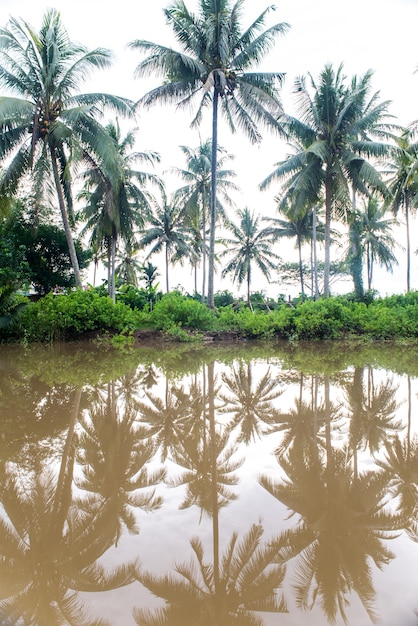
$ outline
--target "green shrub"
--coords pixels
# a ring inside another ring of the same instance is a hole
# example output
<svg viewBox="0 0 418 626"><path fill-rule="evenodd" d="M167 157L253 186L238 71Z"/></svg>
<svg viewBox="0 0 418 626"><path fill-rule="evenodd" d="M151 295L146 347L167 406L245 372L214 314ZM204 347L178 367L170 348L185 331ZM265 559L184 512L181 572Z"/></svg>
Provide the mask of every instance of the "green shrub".
<svg viewBox="0 0 418 626"><path fill-rule="evenodd" d="M347 313L350 306L342 304L336 297L317 301L305 301L296 308L295 327L296 336L300 339L330 339L342 336L349 326Z"/></svg>
<svg viewBox="0 0 418 626"><path fill-rule="evenodd" d="M155 305L151 315L152 322L157 329L166 331L176 326L183 328L205 331L213 330L215 322L215 314L205 305L193 299L184 296L178 292L172 292L163 296Z"/></svg>
<svg viewBox="0 0 418 626"><path fill-rule="evenodd" d="M104 331L121 332L135 329L138 325L138 317L129 307L121 303L114 304L108 296L101 296L93 290L78 290L65 294L56 295L49 294L35 303L29 304L18 317L14 325L14 333L16 337L30 341L46 341L74 339L89 331Z"/></svg>
<svg viewBox="0 0 418 626"><path fill-rule="evenodd" d="M224 291L219 291L214 294L214 301L215 307L225 307L231 305L234 301L234 297L233 295L230 291L226 290L222 290Z"/></svg>

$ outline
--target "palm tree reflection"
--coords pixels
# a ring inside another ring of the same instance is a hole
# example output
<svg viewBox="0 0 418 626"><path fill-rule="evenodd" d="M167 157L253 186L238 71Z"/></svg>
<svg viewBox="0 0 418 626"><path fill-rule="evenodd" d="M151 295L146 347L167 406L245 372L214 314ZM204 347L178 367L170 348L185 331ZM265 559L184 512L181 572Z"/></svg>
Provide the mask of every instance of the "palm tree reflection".
<svg viewBox="0 0 418 626"><path fill-rule="evenodd" d="M231 368L231 373L222 373L222 382L228 393L222 392L219 397L225 402L225 407L220 411L233 416L229 426L230 430L239 429L238 441L248 444L257 437L270 432L269 427L275 422L278 412L273 406L273 402L281 395L282 391L278 389L279 381L271 377L270 367L256 384L254 384L252 369L252 365L249 361L246 366L242 362L237 366Z"/></svg>
<svg viewBox="0 0 418 626"><path fill-rule="evenodd" d="M81 591L102 591L117 588L134 581L134 564L123 565L110 572L97 562L109 545L98 530L103 522L100 512L93 510L83 511L73 496L74 435L81 399L81 390L75 393L74 405L59 468L56 472L36 461L31 472L24 476L12 470L3 469L0 491L0 499L4 511L0 519L0 594L2 617L18 623L54 626L72 625L77 626L103 626L106 622L89 618L77 594Z"/></svg>
<svg viewBox="0 0 418 626"><path fill-rule="evenodd" d="M256 613L261 611L274 612L283 612L287 611L284 599L275 593L283 581L285 571L283 565L274 563L275 549L267 543L261 544L263 529L260 524L254 524L241 540L235 532L232 536L220 561L219 571L215 573L213 563L205 561L203 546L198 538L190 540L194 558L189 564L179 564L175 566L176 575L155 576L148 572L142 572L139 576L140 582L155 595L166 600L166 606L154 612L141 609L134 609L134 618L139 626L232 626L262 626L263 620Z"/></svg>
<svg viewBox="0 0 418 626"><path fill-rule="evenodd" d="M293 585L297 607L307 610L312 608L317 601L330 621L334 623L339 613L346 622L345 608L349 603L348 595L353 591L357 594L370 618L375 622L376 616L373 606L375 595L372 579L371 561L381 568L394 557L382 540L393 538L395 532L404 526L404 515L386 510L387 480L384 472L370 471L355 477L348 449L328 449L325 456L318 454L311 456L293 448L287 456L280 457L280 464L286 475L285 480L275 481L267 477L261 477L261 484L276 498L298 516L297 525L281 534L276 541L279 561L286 562L296 557L295 577Z"/></svg>
<svg viewBox="0 0 418 626"><path fill-rule="evenodd" d="M108 392L104 402L98 403L82 416L80 422L83 428L79 436L78 449L78 460L83 469L83 476L76 482L80 488L95 495L88 506L101 507L107 511L109 540L117 543L124 524L131 533L137 531L134 509L155 510L161 506L163 500L155 493L155 485L161 482L166 475L162 468L151 471L146 467L155 457L158 445L150 439L149 428L137 425L136 401L132 407L127 403L121 413L115 391L115 385L112 381L108 386Z"/></svg>
<svg viewBox="0 0 418 626"><path fill-rule="evenodd" d="M134 609L134 617L141 626L240 626L261 626L263 622L256 612L260 611L281 612L287 610L283 598L278 598L276 592L283 580L285 571L284 564L275 562L276 547L262 541L263 529L261 524L254 524L240 540L237 532L233 534L222 556L220 550L219 511L234 499L236 495L228 488L238 482L233 472L243 464L241 460L231 460L237 447L229 443L230 432L227 428L223 430L216 420L216 406L215 399L218 394L215 372L215 364L211 361L202 372L202 377L199 427L194 428L184 440L171 448L172 460L187 470L172 485L187 484L186 496L180 508L196 505L212 517L212 562L205 560L203 544L196 537L191 540L193 559L189 564L176 564L175 573L159 577L145 571L138 572L138 580L152 593L166 601L166 606L159 610Z"/></svg>

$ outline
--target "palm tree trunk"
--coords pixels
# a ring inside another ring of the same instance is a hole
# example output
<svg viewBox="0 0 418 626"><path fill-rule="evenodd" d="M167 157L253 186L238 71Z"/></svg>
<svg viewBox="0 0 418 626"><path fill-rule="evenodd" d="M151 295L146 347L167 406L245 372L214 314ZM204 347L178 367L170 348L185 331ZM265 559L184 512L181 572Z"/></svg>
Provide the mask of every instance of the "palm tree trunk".
<svg viewBox="0 0 418 626"><path fill-rule="evenodd" d="M312 233L313 255L313 262L314 284L314 296L315 302L319 297L318 274L317 247L317 239L316 232L317 220L316 205L313 209L312 220Z"/></svg>
<svg viewBox="0 0 418 626"><path fill-rule="evenodd" d="M406 247L407 261L407 292L411 291L410 290L410 266L411 262L410 257L411 257L410 242L410 236L409 213L409 204L408 197L406 197L405 204L405 213L406 233L407 243Z"/></svg>
<svg viewBox="0 0 418 626"><path fill-rule="evenodd" d="M297 239L298 250L299 260L299 271L301 286L301 292L302 298L303 300L305 295L304 290L304 281L303 274L302 257L302 253L301 238L298 234Z"/></svg>
<svg viewBox="0 0 418 626"><path fill-rule="evenodd" d="M251 269L249 265L247 273L247 302L250 307L250 291L251 273Z"/></svg>
<svg viewBox="0 0 418 626"><path fill-rule="evenodd" d="M367 246L367 266L368 286L368 290L370 291L372 287L373 273L373 267L372 256L370 248L370 243L368 243Z"/></svg>
<svg viewBox="0 0 418 626"><path fill-rule="evenodd" d="M218 109L219 93L215 85L213 97L212 136L211 180L211 190L210 213L210 234L209 257L208 290L208 306L214 309L214 274L215 252L215 227L216 223L217 177L217 146L218 124Z"/></svg>
<svg viewBox="0 0 418 626"><path fill-rule="evenodd" d="M203 188L202 199L202 287L201 302L204 303L205 301L206 279L206 184Z"/></svg>
<svg viewBox="0 0 418 626"><path fill-rule="evenodd" d="M73 475L74 457L75 448L73 442L77 421L79 414L82 392L82 388L77 388L75 392L73 408L64 446L61 459L60 467L54 499L54 505L53 509L54 513L52 517L55 526L54 531L60 531L64 524L66 512L68 508L68 503L71 498L71 488Z"/></svg>
<svg viewBox="0 0 418 626"><path fill-rule="evenodd" d="M116 237L114 233L111 238L111 248L110 271L110 296L113 302L115 302L115 270L116 248Z"/></svg>
<svg viewBox="0 0 418 626"><path fill-rule="evenodd" d="M76 286L80 289L82 286L78 260L72 235L67 212L59 174L57 160L54 148L50 145L50 152L53 172L55 185L65 233L69 250L70 257L73 269Z"/></svg>
<svg viewBox="0 0 418 626"><path fill-rule="evenodd" d="M327 169L325 183L325 251L324 274L324 297L328 298L330 294L330 255L331 233L331 223L332 201L332 175L328 167Z"/></svg>
<svg viewBox="0 0 418 626"><path fill-rule="evenodd" d="M168 294L169 290L169 258L168 245L166 242L165 249L165 256L166 276L166 291Z"/></svg>

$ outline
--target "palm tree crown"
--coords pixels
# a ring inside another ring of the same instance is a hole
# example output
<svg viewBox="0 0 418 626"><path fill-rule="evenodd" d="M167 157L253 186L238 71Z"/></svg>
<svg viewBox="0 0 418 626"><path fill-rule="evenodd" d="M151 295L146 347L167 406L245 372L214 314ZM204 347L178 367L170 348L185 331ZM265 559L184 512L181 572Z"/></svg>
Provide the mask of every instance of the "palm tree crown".
<svg viewBox="0 0 418 626"><path fill-rule="evenodd" d="M220 256L224 256L231 253L233 256L224 268L222 274L225 275L232 273L233 278L240 286L246 279L247 287L247 302L250 303L250 288L252 271L253 265L256 265L263 275L268 279L270 278L270 270L276 268L275 260L277 261L279 257L271 251L271 232L259 229L259 219L246 208L236 212L239 219L239 224L235 224L231 222L227 223L227 228L232 232L233 238L222 238L221 241L228 249L222 252Z"/></svg>

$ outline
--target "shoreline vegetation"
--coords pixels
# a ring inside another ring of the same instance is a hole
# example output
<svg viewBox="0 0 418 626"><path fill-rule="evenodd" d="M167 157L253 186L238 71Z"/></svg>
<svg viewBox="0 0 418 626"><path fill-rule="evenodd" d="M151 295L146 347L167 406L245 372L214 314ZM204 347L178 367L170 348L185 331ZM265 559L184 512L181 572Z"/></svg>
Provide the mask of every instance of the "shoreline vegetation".
<svg viewBox="0 0 418 626"><path fill-rule="evenodd" d="M17 296L0 320L0 342L5 343L25 343L88 340L123 346L164 341L195 343L226 341L273 340L298 341L327 340L369 341L418 340L418 292L412 291L402 295L394 295L383 298L370 294L362 301L357 301L352 294L319 299L296 299L290 302L283 298L265 300L260 294L254 294L249 303L236 299L228 292L217 293L215 310L201 303L199 295L185 295L176 290L152 299L144 289L129 288L119 291L115 303L100 288L78 289L58 294L51 293L32 303L26 296Z"/></svg>

